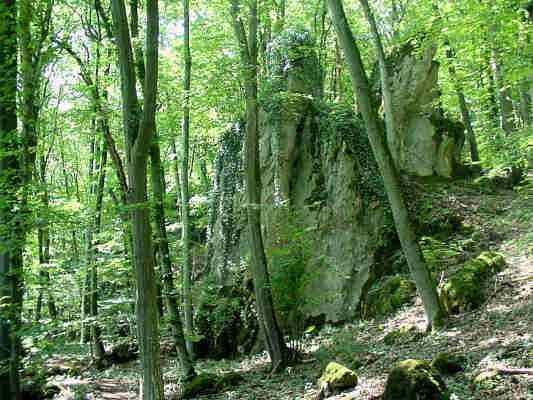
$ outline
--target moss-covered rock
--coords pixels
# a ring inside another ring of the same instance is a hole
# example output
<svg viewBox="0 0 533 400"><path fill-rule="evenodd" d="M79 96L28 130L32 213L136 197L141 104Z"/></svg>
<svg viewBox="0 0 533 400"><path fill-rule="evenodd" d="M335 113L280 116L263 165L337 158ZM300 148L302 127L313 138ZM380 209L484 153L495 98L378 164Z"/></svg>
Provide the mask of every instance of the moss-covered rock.
<svg viewBox="0 0 533 400"><path fill-rule="evenodd" d="M477 375L474 379L474 383L481 386L493 384L492 383L497 379L498 375L498 371L494 369L490 369L482 372Z"/></svg>
<svg viewBox="0 0 533 400"><path fill-rule="evenodd" d="M428 362L421 360L410 359L401 362L393 368L388 377L385 388L385 392L383 396L383 400L449 400L449 395L446 386L442 378L434 368L432 368Z"/></svg>
<svg viewBox="0 0 533 400"><path fill-rule="evenodd" d="M461 354L442 352L435 356L430 365L442 374L447 375L454 374L463 371L466 365L467 361L466 357Z"/></svg>
<svg viewBox="0 0 533 400"><path fill-rule="evenodd" d="M332 392L334 393L344 389L351 388L356 386L358 382L358 377L356 373L342 365L335 362L330 362L326 367L322 375L319 379L320 385L327 385Z"/></svg>
<svg viewBox="0 0 533 400"><path fill-rule="evenodd" d="M475 259L467 261L457 272L452 275L442 289L441 295L443 303L449 313L457 313L473 309L478 307L484 302L485 298L484 288L486 283L489 278L503 269L505 265L505 260L501 254L490 252L484 252Z"/></svg>
<svg viewBox="0 0 533 400"><path fill-rule="evenodd" d="M385 344L389 345L398 344L403 344L420 340L425 334L415 326L406 324L405 325L401 325L399 329L393 330L386 334L383 340Z"/></svg>
<svg viewBox="0 0 533 400"><path fill-rule="evenodd" d="M231 373L223 375L219 375L207 373L201 373L185 384L181 393L181 398L185 399L203 395L215 394L221 392L229 390L241 382L243 379L241 375L237 373Z"/></svg>
<svg viewBox="0 0 533 400"><path fill-rule="evenodd" d="M411 301L416 292L416 288L413 282L399 275L388 277L369 291L366 302L362 307L362 313L365 318L388 315L407 303Z"/></svg>

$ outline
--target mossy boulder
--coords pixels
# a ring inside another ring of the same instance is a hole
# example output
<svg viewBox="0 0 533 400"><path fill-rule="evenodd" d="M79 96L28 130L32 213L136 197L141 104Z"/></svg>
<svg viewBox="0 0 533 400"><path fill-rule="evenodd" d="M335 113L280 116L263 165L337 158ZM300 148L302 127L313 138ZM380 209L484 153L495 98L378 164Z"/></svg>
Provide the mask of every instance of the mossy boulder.
<svg viewBox="0 0 533 400"><path fill-rule="evenodd" d="M439 374L427 361L412 359L408 359L397 364L390 373L387 380L383 397L383 400L449 400L449 395L445 384L442 378Z"/></svg>
<svg viewBox="0 0 533 400"><path fill-rule="evenodd" d="M430 365L442 374L447 375L454 374L463 371L466 365L467 361L466 357L461 354L442 352L435 356Z"/></svg>
<svg viewBox="0 0 533 400"><path fill-rule="evenodd" d="M449 313L458 313L477 308L485 301L485 296L484 287L489 278L502 270L505 265L505 260L501 254L490 252L485 252L474 259L468 261L456 272L452 275L442 289L441 295L443 303Z"/></svg>
<svg viewBox="0 0 533 400"><path fill-rule="evenodd" d="M474 383L481 386L490 385L494 383L497 379L498 375L498 371L494 369L489 369L478 374L474 379Z"/></svg>
<svg viewBox="0 0 533 400"><path fill-rule="evenodd" d="M244 379L239 373L230 373L223 375L219 375L207 373L201 373L185 384L181 393L181 398L186 399L202 395L207 395L214 394L229 390L240 383Z"/></svg>
<svg viewBox="0 0 533 400"><path fill-rule="evenodd" d="M390 314L405 304L410 302L416 293L416 288L413 282L400 275L394 275L386 278L368 292L366 303L362 306L362 313L365 318L369 317L384 316Z"/></svg>
<svg viewBox="0 0 533 400"><path fill-rule="evenodd" d="M399 329L393 330L386 334L383 340L385 344L389 345L400 344L404 344L420 340L425 334L414 325L405 324L400 326Z"/></svg>
<svg viewBox="0 0 533 400"><path fill-rule="evenodd" d="M319 384L322 386L326 384L331 392L335 393L345 389L352 388L356 386L358 382L358 377L355 372L340 364L335 362L330 362L326 367L322 375L319 379Z"/></svg>

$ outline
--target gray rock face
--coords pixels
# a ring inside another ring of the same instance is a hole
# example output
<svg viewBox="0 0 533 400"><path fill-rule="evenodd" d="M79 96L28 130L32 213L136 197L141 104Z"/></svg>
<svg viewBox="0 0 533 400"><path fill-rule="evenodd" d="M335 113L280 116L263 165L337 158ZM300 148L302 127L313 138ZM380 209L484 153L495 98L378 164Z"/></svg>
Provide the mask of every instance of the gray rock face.
<svg viewBox="0 0 533 400"><path fill-rule="evenodd" d="M293 290L307 299L300 305L303 318L321 316L330 321L348 320L356 315L360 299L372 279L379 275L384 251L393 236L393 227L380 176L362 122L349 107L323 105L321 98L321 84L317 56L305 33L292 33L270 47L270 70L272 87L263 100L259 118L260 134L260 159L262 186L262 219L265 246L274 287L291 283ZM431 62L420 62L410 56L408 63L403 57L397 73L402 80L395 83L396 103L403 111L401 136L388 138L397 163L408 172L424 176L436 173L447 177L453 168L458 142L438 133L442 130L429 114L431 102L435 98L436 66ZM228 131L223 139L217 165L209 237L208 263L211 271L217 271L222 283L232 281L231 273L249 261L242 177L242 127ZM432 52L422 60L431 60Z"/></svg>
<svg viewBox="0 0 533 400"><path fill-rule="evenodd" d="M391 57L391 82L397 130L394 134L388 133L387 140L393 158L398 168L409 175L420 176L427 176L436 175L449 178L453 176L456 169L460 162L460 156L464 142L464 128L461 123L452 121L444 117L434 105L440 95L438 89L438 63L434 61L436 47L431 46L421 50L406 45Z"/></svg>
<svg viewBox="0 0 533 400"><path fill-rule="evenodd" d="M309 75L302 65L319 65L314 51L307 51L294 60L288 60L283 70L283 80L290 84L280 84L265 103L260 113L260 158L262 185L262 216L265 244L273 281L284 279L282 270L287 262L304 264L301 288L308 300L301 306L304 316L322 316L331 321L347 320L355 315L362 292L373 272L379 249L384 243L385 210L386 206L381 181L361 122L348 107L322 110L317 107L320 83L316 74ZM231 282L231 271L249 259L245 222L242 177L242 132L235 128L225 135L217 164L211 223L209 230L209 262L211 271L218 271L222 281ZM282 254L288 247L298 248L288 255ZM243 224L238 228L232 228L228 222ZM291 275L285 279L299 279ZM224 216L231 211L232 217Z"/></svg>

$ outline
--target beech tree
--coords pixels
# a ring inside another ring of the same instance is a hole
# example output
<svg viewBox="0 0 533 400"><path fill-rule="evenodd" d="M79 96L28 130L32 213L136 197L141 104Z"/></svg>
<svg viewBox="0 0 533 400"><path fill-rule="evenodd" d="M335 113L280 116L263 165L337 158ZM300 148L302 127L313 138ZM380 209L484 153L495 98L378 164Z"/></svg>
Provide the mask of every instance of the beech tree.
<svg viewBox="0 0 533 400"><path fill-rule="evenodd" d="M236 0L231 0L231 12L234 30L240 51L241 71L245 88L246 112L246 133L245 148L247 217L251 249L251 259L250 271L252 275L259 321L274 370L281 368L288 362L288 352L274 310L272 296L270 288L270 281L261 230L261 187L258 142L259 137L258 128L257 78L258 61L257 32L258 28L257 5L257 0L252 0L249 4L248 35L246 33L241 13L241 4Z"/></svg>
<svg viewBox="0 0 533 400"><path fill-rule="evenodd" d="M142 111L139 103L136 85L136 76L131 39L124 0L112 0L112 12L116 43L119 56L124 134L126 146L126 153L129 189L127 203L131 210L131 219L133 243L133 262L135 271L137 288L136 304L138 336L142 366L142 386L141 399L146 400L161 400L164 396L160 362L156 280L154 268L151 231L147 198L147 163L151 144L154 137L158 70L158 47L159 27L158 0L147 0L146 5L147 24L145 54L146 58Z"/></svg>

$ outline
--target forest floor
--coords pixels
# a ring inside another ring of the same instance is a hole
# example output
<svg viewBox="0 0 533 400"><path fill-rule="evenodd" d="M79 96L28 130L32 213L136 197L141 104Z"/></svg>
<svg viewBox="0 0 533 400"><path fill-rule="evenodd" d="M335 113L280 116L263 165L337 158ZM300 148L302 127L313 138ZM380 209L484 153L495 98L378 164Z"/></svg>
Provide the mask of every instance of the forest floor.
<svg viewBox="0 0 533 400"><path fill-rule="evenodd" d="M386 344L383 339L387 334L403 325L414 325L423 330L425 321L419 298L386 318L358 322L340 327L324 326L317 335L304 337L297 345L305 353L303 362L275 375L269 374L267 358L264 354L231 361L202 361L198 363L198 371L215 373L240 372L245 380L229 392L199 397L212 400L233 399L281 399L286 400L313 399L317 391L317 380L328 361L338 361L349 367L357 367L359 382L355 389L329 398L334 399L378 400L383 392L385 382L392 365L408 358L431 360L438 352L456 352L464 354L468 361L465 371L445 378L452 400L533 400L533 376L523 375L504 376L499 375L483 383L474 383L474 378L482 372L501 367L517 368L532 367L533 345L533 182L530 176L530 183L524 187L512 190L480 190L476 187L459 183L440 186L420 186L423 193L430 197L430 206L437 215L446 210L461 214L464 223L475 227L476 240L483 244L472 252L484 249L501 252L507 261L507 267L490 282L486 303L476 310L451 317L446 327L435 333L417 336L399 343ZM114 366L102 372L86 369L81 376L72 378L55 377L64 389L58 398L125 400L137 398L139 363L133 362L119 366ZM464 257L462 249L474 233L451 235L443 242L445 247L459 249L454 253L445 253L450 258L444 261L451 268ZM179 369L174 358L165 358L164 376L168 393L175 391Z"/></svg>

